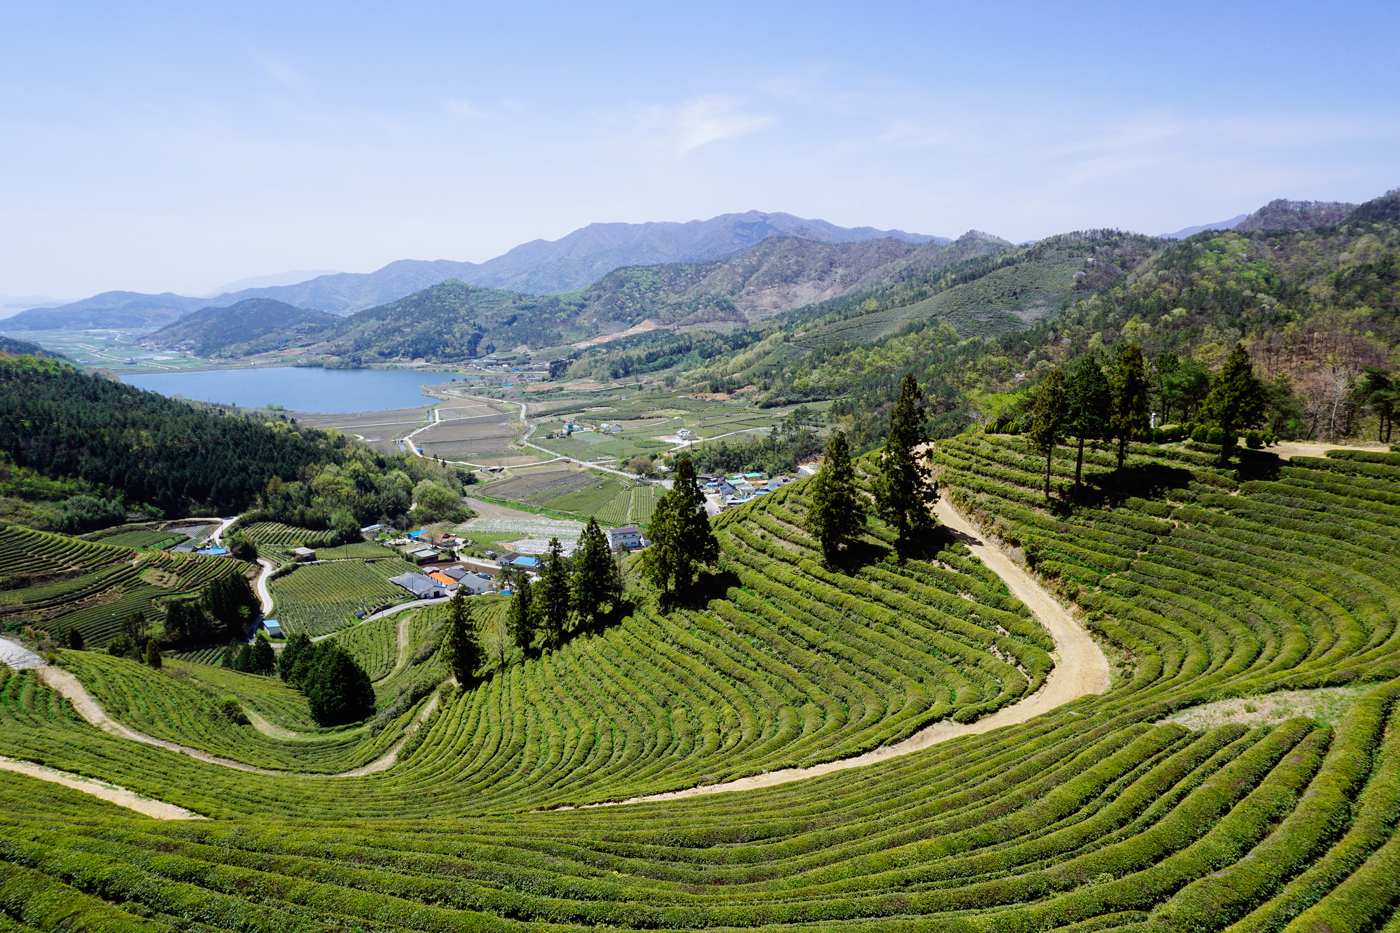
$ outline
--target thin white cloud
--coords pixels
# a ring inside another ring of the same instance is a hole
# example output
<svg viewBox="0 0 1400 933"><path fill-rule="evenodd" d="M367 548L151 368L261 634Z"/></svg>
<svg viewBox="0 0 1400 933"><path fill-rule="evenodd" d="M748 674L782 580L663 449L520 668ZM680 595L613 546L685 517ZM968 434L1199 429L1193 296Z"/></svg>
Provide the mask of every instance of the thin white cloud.
<svg viewBox="0 0 1400 933"><path fill-rule="evenodd" d="M313 85L302 73L285 60L273 56L263 55L260 60L266 74L276 82L306 101L311 101L315 97Z"/></svg>
<svg viewBox="0 0 1400 933"><path fill-rule="evenodd" d="M721 93L696 97L673 106L653 105L632 108L619 114L600 114L595 117L609 130L603 137L586 144L582 148L604 151L626 151L652 158L677 159L709 144L750 134L773 125L777 121L773 117L744 109L733 97Z"/></svg>
<svg viewBox="0 0 1400 933"><path fill-rule="evenodd" d="M454 99L449 99L445 102L448 109L452 112L458 115L470 118L480 118L486 116L486 112L478 108L469 102L464 100Z"/></svg>

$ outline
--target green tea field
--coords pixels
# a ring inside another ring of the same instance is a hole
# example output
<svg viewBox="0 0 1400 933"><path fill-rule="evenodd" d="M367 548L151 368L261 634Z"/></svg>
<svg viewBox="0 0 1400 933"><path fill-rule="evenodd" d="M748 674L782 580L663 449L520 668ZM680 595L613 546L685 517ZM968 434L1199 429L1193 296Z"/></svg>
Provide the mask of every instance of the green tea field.
<svg viewBox="0 0 1400 933"><path fill-rule="evenodd" d="M315 731L301 695L276 680L174 661L159 671L95 653L60 651L58 668L0 672L0 757L105 782L84 791L0 768L0 930L468 930L1117 931L1400 931L1400 454L1294 457L1249 452L1238 470L1217 468L1213 453L1186 445L1131 445L1121 487L1109 453L1085 452L1086 493L1075 506L1041 495L1044 465L1018 438L965 434L931 447L944 525L923 555L897 560L890 528L874 520L848 566L827 566L804 526L811 481L799 481L714 519L722 557L683 605L663 610L627 563L628 608L609 624L494 672L465 692L443 686L442 608L409 611L331 634L374 676L381 714L365 726ZM306 572L366 564L304 566L273 584L281 613L296 600L308 631L345 625L332 578ZM53 545L49 553L88 574L114 558L97 544ZM502 624L508 601L494 595L470 601L478 630ZM218 721L215 702L232 695L263 724ZM1074 478L1070 450L1059 449L1051 477L1058 493ZM152 817L117 799L107 784L152 799Z"/></svg>

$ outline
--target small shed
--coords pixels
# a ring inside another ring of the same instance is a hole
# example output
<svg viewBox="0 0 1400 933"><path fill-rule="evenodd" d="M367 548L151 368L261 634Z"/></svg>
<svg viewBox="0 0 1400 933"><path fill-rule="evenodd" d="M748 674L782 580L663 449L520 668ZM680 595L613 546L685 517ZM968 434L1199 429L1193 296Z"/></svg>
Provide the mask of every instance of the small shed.
<svg viewBox="0 0 1400 933"><path fill-rule="evenodd" d="M409 556L413 558L419 564L426 563L438 560L441 556L439 552L431 548L417 548L409 552Z"/></svg>
<svg viewBox="0 0 1400 933"><path fill-rule="evenodd" d="M266 632L269 638L282 638L282 632L279 621L273 619L266 619L262 622L262 626Z"/></svg>
<svg viewBox="0 0 1400 933"><path fill-rule="evenodd" d="M299 562L307 562L316 560L316 550L305 547L296 547L292 552L295 560Z"/></svg>
<svg viewBox="0 0 1400 933"><path fill-rule="evenodd" d="M426 576L446 587L455 587L459 581L443 573L436 571L430 571Z"/></svg>

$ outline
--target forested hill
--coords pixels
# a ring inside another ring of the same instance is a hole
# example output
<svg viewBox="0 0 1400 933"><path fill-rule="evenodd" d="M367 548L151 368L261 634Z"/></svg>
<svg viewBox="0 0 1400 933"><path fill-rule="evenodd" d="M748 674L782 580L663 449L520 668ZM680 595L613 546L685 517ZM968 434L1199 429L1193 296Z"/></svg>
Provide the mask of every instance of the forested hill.
<svg viewBox="0 0 1400 933"><path fill-rule="evenodd" d="M201 356L234 355L257 352L269 345L280 345L320 331L338 319L333 315L324 312L303 310L273 299L255 298L245 300L225 308L209 307L185 316L145 338L145 342L153 346L190 351Z"/></svg>
<svg viewBox="0 0 1400 933"><path fill-rule="evenodd" d="M388 304L339 319L304 319L284 330L270 330L252 341L240 326L226 331L197 325L218 320L219 309L198 313L200 320L187 329L185 319L150 337L161 345L183 344L200 337L201 354L235 355L275 348L310 347L309 357L342 367L418 358L441 362L459 361L494 350L511 350L523 345L534 350L582 341L653 319L665 327L729 329L820 301L932 274L969 258L998 255L1011 248L1007 242L972 232L952 242L911 243L891 238L851 243L829 243L791 237L768 237L744 254L706 262L637 266L616 270L579 292L538 296L447 281Z"/></svg>
<svg viewBox="0 0 1400 933"><path fill-rule="evenodd" d="M1351 210L1341 223L1298 230L1208 231L1175 243L1109 231L1057 237L997 258L950 269L944 276L843 299L794 319L773 318L761 339L688 374L692 382L753 386L753 395L769 403L838 398L835 411L858 437L871 432L903 373L913 370L928 388L936 432L950 435L1022 404L1043 373L1130 340L1142 346L1150 359L1173 353L1197 392L1236 342L1243 342L1259 372L1274 385L1276 427L1317 436L1319 416L1331 398L1337 416L1363 415L1366 403L1355 394L1367 367L1395 371L1400 356L1400 191ZM998 334L978 330L1017 315L1029 324Z"/></svg>
<svg viewBox="0 0 1400 933"><path fill-rule="evenodd" d="M79 372L61 364L29 357L0 359L0 450L18 465L52 476L80 480L123 494L127 505L148 504L171 516L190 514L191 508L228 515L249 507L273 477L294 481L303 467L342 460L347 439L277 421L260 422L196 408L190 404Z"/></svg>
<svg viewBox="0 0 1400 933"><path fill-rule="evenodd" d="M62 354L47 350L37 344L0 335L0 354L6 354L19 356L30 355L60 359L68 359Z"/></svg>

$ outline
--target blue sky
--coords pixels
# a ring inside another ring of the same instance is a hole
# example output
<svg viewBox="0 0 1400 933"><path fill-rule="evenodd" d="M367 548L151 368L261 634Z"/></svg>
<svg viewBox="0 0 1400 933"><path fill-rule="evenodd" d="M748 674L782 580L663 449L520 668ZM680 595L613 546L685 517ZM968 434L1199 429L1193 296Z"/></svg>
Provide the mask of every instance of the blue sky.
<svg viewBox="0 0 1400 933"><path fill-rule="evenodd" d="M113 288L200 294L233 279L300 268L369 271L397 258L485 260L531 238L554 239L592 221L686 220L753 209L952 236L975 227L1018 241L1073 229L1109 225L1156 234L1249 211L1276 197L1360 201L1400 185L1400 7L1393 3L881 3L531 4L527 3L365 4L117 5L0 2L0 293L78 297Z"/></svg>

